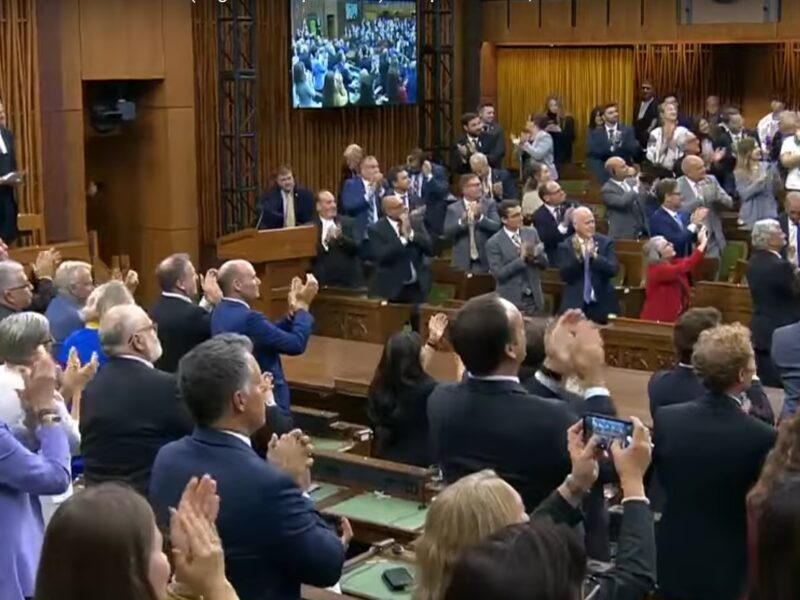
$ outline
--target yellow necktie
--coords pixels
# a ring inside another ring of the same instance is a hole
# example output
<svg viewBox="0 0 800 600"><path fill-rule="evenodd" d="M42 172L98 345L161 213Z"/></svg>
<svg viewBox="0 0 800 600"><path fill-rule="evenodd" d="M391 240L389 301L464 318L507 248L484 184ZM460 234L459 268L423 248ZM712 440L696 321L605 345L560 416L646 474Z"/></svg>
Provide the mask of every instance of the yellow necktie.
<svg viewBox="0 0 800 600"><path fill-rule="evenodd" d="M293 194L283 192L284 196L285 204L285 210L284 227L288 228L297 226L296 225L295 208L294 203Z"/></svg>

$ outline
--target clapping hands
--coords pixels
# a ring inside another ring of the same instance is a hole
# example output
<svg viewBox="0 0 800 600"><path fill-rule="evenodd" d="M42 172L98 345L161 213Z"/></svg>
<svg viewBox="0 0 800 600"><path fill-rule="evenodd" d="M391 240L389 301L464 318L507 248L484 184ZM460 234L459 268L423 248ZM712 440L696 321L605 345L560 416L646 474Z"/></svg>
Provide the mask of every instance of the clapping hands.
<svg viewBox="0 0 800 600"><path fill-rule="evenodd" d="M97 353L92 354L90 361L82 365L78 353L77 348L73 347L70 350L65 368L63 372L61 384L61 392L63 397L67 400L74 399L74 396L81 393L93 378L99 367L99 359Z"/></svg>
<svg viewBox="0 0 800 600"><path fill-rule="evenodd" d="M436 346L440 343L449 324L449 320L446 314L442 313L436 313L429 319L428 326L428 342L432 345Z"/></svg>
<svg viewBox="0 0 800 600"><path fill-rule="evenodd" d="M298 428L279 437L274 433L269 443L267 457L270 462L288 474L298 485L304 491L310 487L311 479L310 470L313 465L313 448L310 437L306 435Z"/></svg>
<svg viewBox="0 0 800 600"><path fill-rule="evenodd" d="M289 310L292 315L299 310L304 310L308 311L310 306L318 292L319 288L319 284L314 275L309 273L304 284L298 276L292 279L290 290L288 297Z"/></svg>

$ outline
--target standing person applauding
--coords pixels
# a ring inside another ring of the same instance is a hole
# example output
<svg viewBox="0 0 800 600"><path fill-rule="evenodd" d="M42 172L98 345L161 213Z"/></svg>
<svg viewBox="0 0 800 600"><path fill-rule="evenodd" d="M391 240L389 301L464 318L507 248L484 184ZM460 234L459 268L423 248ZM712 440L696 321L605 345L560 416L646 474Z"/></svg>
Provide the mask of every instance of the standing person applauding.
<svg viewBox="0 0 800 600"><path fill-rule="evenodd" d="M698 246L688 258L676 258L676 251L671 242L660 236L653 237L644 245L643 249L648 267L647 274L644 306L640 315L641 319L673 323L685 311L689 304L690 292L688 277L689 273L702 262L708 242L708 231L704 227L698 234Z"/></svg>

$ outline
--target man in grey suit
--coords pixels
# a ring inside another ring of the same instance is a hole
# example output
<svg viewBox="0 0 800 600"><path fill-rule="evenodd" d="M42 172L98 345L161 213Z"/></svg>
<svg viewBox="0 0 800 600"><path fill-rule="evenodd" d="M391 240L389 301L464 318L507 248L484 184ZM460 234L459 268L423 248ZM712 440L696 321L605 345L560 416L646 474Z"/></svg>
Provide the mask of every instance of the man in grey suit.
<svg viewBox="0 0 800 600"><path fill-rule="evenodd" d="M781 415L782 419L790 417L795 414L800 400L800 321L774 330L772 339L771 354L772 361L779 373L784 389L784 403Z"/></svg>
<svg viewBox="0 0 800 600"><path fill-rule="evenodd" d="M547 267L548 263L544 247L535 229L531 227L522 227L523 222L522 209L518 201L504 199L499 206L499 215L504 227L487 240L486 249L490 271L496 281L496 291L503 298L514 304L526 317L542 313L544 309L544 299L539 275L539 271Z"/></svg>
<svg viewBox="0 0 800 600"><path fill-rule="evenodd" d="M489 268L486 253L486 241L501 228L496 202L490 198L484 198L480 177L471 173L460 176L460 186L462 197L448 206L444 227L444 237L452 242L452 267L461 271L476 273L487 273Z"/></svg>
<svg viewBox="0 0 800 600"><path fill-rule="evenodd" d="M682 212L692 213L695 209L703 207L708 209L705 224L709 233L709 240L706 256L720 258L726 244L721 217L723 210L733 208L733 200L724 190L715 177L706 173L706 169L703 159L697 156L688 156L683 160L682 169L685 174L678 179L679 189L682 199L681 208Z"/></svg>
<svg viewBox="0 0 800 600"><path fill-rule="evenodd" d="M606 208L606 217L609 226L608 235L613 239L639 239L648 235L648 228L646 214L647 193L641 189L640 183L636 179L636 168L627 165L621 157L610 157L605 164L605 168L610 177L601 188L601 198Z"/></svg>

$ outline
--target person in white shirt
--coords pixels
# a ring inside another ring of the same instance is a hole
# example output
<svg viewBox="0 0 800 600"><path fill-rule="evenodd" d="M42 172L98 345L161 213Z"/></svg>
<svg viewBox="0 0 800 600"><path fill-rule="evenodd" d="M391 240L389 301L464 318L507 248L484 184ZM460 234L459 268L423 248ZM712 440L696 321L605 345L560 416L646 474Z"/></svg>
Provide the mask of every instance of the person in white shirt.
<svg viewBox="0 0 800 600"><path fill-rule="evenodd" d="M783 251L787 260L797 269L800 264L800 192L789 192L786 196L784 204L785 212L778 218L781 228L785 234L787 245Z"/></svg>
<svg viewBox="0 0 800 600"><path fill-rule="evenodd" d="M321 190L317 197L317 218L311 222L318 227L317 253L312 262L312 271L321 286L331 286L355 289L363 287L364 279L361 260L358 255L359 244L356 239L355 223L351 218L337 215L336 199L329 190Z"/></svg>
<svg viewBox="0 0 800 600"><path fill-rule="evenodd" d="M785 110L785 102L778 96L773 96L770 105L771 111L760 120L757 127L758 137L761 144L762 153L766 156L770 156L772 141L775 135L779 131L780 125L779 121L781 113Z"/></svg>
<svg viewBox="0 0 800 600"><path fill-rule="evenodd" d="M791 190L800 191L800 127L795 134L785 138L782 144L780 152L780 160L781 164L788 172L785 183L786 190Z"/></svg>
<svg viewBox="0 0 800 600"><path fill-rule="evenodd" d="M661 176L673 176L676 165L683 156L683 146L685 137L689 133L688 129L678 124L678 112L676 104L665 103L660 108L661 125L652 130L650 134L646 151L647 160Z"/></svg>

